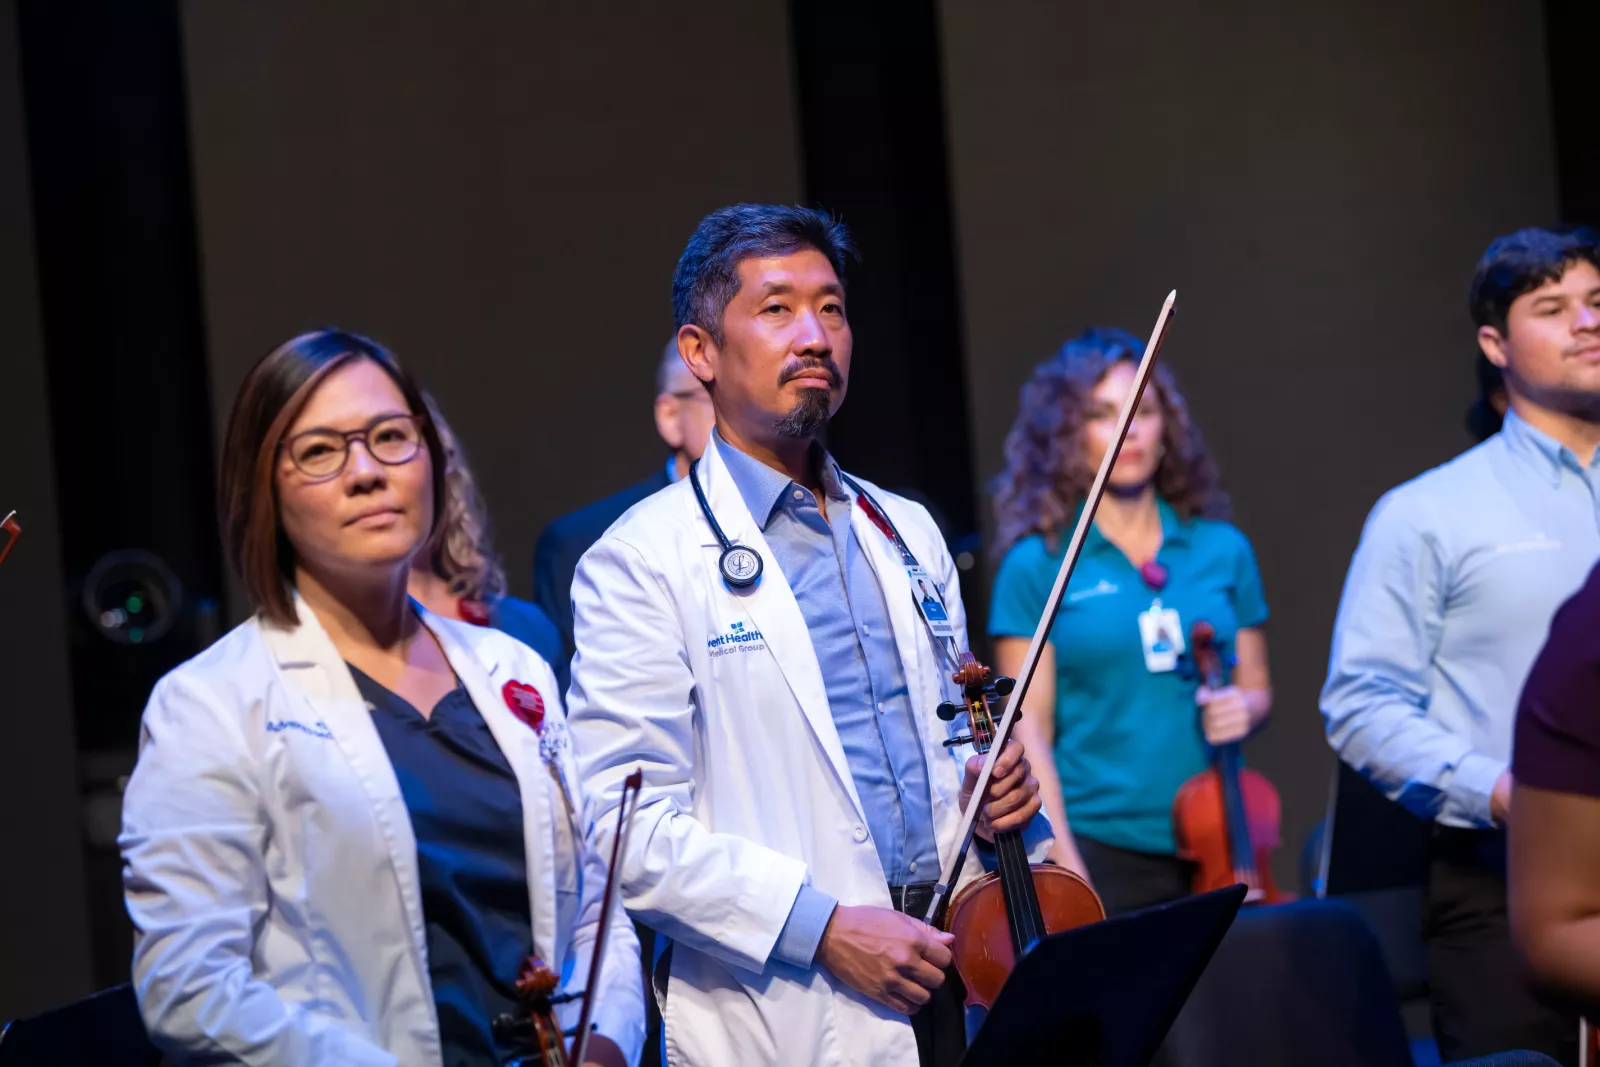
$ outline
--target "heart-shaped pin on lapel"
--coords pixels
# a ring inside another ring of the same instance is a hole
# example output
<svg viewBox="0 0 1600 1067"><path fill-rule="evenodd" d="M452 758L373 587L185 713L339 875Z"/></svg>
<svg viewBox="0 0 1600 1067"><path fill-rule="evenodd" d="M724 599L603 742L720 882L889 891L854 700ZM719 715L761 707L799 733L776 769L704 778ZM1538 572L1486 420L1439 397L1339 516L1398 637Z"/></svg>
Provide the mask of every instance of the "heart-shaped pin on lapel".
<svg viewBox="0 0 1600 1067"><path fill-rule="evenodd" d="M510 680L503 686L502 693L508 707L517 717L536 731L542 731L545 706L541 695L536 688L516 680Z"/></svg>

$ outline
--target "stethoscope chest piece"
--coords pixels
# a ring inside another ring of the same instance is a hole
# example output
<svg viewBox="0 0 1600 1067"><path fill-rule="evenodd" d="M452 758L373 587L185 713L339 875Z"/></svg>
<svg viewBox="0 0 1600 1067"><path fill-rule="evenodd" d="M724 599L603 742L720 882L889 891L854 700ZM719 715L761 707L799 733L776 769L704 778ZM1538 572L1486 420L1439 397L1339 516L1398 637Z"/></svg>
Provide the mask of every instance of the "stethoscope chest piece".
<svg viewBox="0 0 1600 1067"><path fill-rule="evenodd" d="M753 586L760 580L763 569L762 560L758 552L748 546L736 544L729 544L724 547L719 560L719 570L725 582L732 588L743 589Z"/></svg>

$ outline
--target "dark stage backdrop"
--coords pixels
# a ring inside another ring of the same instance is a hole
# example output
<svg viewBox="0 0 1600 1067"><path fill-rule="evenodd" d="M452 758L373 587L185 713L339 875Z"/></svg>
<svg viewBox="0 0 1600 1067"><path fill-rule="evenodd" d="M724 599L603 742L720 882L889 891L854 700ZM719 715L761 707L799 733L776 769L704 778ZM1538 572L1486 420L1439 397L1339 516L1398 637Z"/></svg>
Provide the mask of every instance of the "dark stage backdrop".
<svg viewBox="0 0 1600 1067"><path fill-rule="evenodd" d="M1464 293L1475 259L1495 233L1553 219L1556 207L1540 6L1480 0L1419 0L1301 5L1252 0L1205 4L1058 5L1002 0L982 5L944 2L941 11L976 470L985 478L997 471L1020 385L1033 365L1087 324L1117 324L1145 336L1168 289L1179 290L1179 312L1165 351L1218 458L1242 528L1256 545L1273 614L1269 629L1276 697L1273 724L1249 752L1284 794L1285 847L1274 866L1281 885L1295 885L1294 864L1306 833L1323 812L1331 763L1317 704L1339 592L1365 514L1380 494L1467 446L1462 414L1472 394L1474 341Z"/></svg>
<svg viewBox="0 0 1600 1067"><path fill-rule="evenodd" d="M308 327L334 323L369 334L394 349L435 394L465 443L491 508L514 593L528 595L533 541L547 520L646 477L665 460L651 416L656 359L671 331L670 276L684 242L703 213L737 199L794 202L800 197L799 143L786 7L781 0L722 0L685 6L632 1L607 6L494 4L451 7L415 0L326 5L300 1L267 5L183 4L207 328L219 431L245 369L271 346Z"/></svg>
<svg viewBox="0 0 1600 1067"><path fill-rule="evenodd" d="M72 699L62 590L63 577L45 356L40 323L32 209L15 9L0 4L0 319L7 333L0 359L0 520L14 508L25 531L0 570L0 708L4 709L4 741L0 743L0 891L0 1021L33 1013L80 995L88 988L90 964Z"/></svg>

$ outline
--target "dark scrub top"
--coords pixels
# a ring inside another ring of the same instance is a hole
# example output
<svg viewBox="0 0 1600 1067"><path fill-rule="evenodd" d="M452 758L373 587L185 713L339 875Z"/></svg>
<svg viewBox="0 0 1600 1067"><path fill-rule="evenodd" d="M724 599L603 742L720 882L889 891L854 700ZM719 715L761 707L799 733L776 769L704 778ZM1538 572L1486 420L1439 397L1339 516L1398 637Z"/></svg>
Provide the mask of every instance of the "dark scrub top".
<svg viewBox="0 0 1600 1067"><path fill-rule="evenodd" d="M1516 718L1512 773L1519 784L1551 791L1600 798L1600 567L1594 568L1584 585L1555 613L1548 636L1523 689Z"/></svg>
<svg viewBox="0 0 1600 1067"><path fill-rule="evenodd" d="M1138 619L1159 597L1163 607L1177 610L1186 646L1191 626L1202 619L1212 624L1225 653L1231 653L1238 629L1262 626L1269 615L1255 558L1246 536L1228 523L1201 518L1184 519L1164 500L1158 503L1164 539L1156 557L1168 577L1159 593L1150 588L1126 556L1091 525L1050 636L1056 662L1055 759L1061 781L1067 817L1073 832L1118 848L1169 855L1176 851L1171 805L1182 783L1209 765L1210 752L1200 728L1200 712L1194 701L1197 682L1182 671L1153 672L1147 669ZM1032 638L1069 540L1065 531L1053 546L1037 535L1022 539L1006 553L995 579L989 625L991 637Z"/></svg>
<svg viewBox="0 0 1600 1067"><path fill-rule="evenodd" d="M519 968L533 947L521 798L516 777L466 690L459 686L440 700L426 720L412 705L351 666L356 685L367 704L397 778L415 835L430 978L438 1015L445 1067L497 1065L513 1050L496 1051L491 1022L500 1013L520 1013L513 988Z"/></svg>

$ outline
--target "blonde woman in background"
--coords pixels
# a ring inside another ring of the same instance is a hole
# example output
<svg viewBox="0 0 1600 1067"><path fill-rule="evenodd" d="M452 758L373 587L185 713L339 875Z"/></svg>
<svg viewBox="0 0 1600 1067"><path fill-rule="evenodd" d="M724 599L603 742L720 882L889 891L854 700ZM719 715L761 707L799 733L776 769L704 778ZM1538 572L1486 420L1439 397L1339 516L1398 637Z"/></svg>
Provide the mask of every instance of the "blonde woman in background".
<svg viewBox="0 0 1600 1067"><path fill-rule="evenodd" d="M563 654L560 633L550 617L533 603L506 595L505 569L494 549L491 521L459 440L448 425L432 395L423 394L432 425L437 429L447 457L440 534L429 549L415 559L408 583L409 594L434 614L499 629L531 648L550 664L559 663Z"/></svg>

